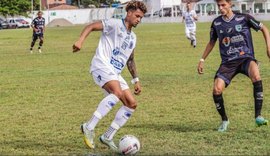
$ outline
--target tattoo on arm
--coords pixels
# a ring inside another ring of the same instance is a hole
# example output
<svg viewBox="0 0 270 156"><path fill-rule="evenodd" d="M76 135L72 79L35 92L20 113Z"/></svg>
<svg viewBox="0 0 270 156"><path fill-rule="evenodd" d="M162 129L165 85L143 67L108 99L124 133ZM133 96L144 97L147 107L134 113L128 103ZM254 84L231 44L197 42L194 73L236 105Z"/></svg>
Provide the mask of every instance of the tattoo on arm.
<svg viewBox="0 0 270 156"><path fill-rule="evenodd" d="M134 51L133 51L127 62L127 67L132 76L132 78L134 78L138 77L137 73L136 66L134 58Z"/></svg>

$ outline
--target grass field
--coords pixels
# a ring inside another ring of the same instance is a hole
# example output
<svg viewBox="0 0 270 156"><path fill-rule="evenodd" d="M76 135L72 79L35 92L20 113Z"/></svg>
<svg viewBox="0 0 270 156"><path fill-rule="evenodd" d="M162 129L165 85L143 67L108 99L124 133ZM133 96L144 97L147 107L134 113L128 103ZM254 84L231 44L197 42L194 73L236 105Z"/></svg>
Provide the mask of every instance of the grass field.
<svg viewBox="0 0 270 156"><path fill-rule="evenodd" d="M270 130L269 126L259 128L255 127L254 114L253 93L252 85L249 79L242 75L238 75L224 93L225 106L231 123L228 132L219 134L216 130L220 122L220 118L212 100L212 89L213 77L220 63L219 53L217 45L205 62L205 75L197 75L196 68L205 46L209 39L209 31L210 23L198 23L197 39L198 37L198 46L194 49L185 37L183 24L142 24L135 29L138 39L135 57L143 89L142 95L136 97L139 104L136 112L125 126L115 136L116 143L124 134L132 134L138 137L142 146L140 155L270 155ZM45 35L45 41L42 55L37 52L37 44L33 55L28 52L32 33L30 29L0 30L0 125L0 155L70 155L74 154L83 155L109 155L114 154L104 146L96 139L97 148L93 150L88 150L84 144L80 130L80 124L88 120L104 95L95 84L88 72L90 62L98 42L100 32L95 32L89 36L80 53L73 54L70 48L78 37L83 27L65 27L47 28ZM256 57L260 62L261 75L264 83L264 99L263 114L266 118L270 119L270 64L266 54L265 45L262 33L253 33ZM96 129L96 136L101 135L108 127L121 104L119 103L98 125ZM127 70L122 74L129 83L131 78ZM270 22L264 23L270 28Z"/></svg>

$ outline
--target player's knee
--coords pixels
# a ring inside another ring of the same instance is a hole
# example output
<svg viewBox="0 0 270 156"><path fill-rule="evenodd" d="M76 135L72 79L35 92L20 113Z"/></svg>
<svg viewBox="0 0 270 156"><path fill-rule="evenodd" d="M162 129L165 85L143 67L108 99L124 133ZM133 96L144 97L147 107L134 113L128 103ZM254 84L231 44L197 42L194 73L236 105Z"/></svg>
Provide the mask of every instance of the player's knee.
<svg viewBox="0 0 270 156"><path fill-rule="evenodd" d="M261 80L261 77L258 75L255 76L251 78L253 83Z"/></svg>
<svg viewBox="0 0 270 156"><path fill-rule="evenodd" d="M127 107L132 109L136 109L137 105L137 103L135 99L132 100L127 103Z"/></svg>
<svg viewBox="0 0 270 156"><path fill-rule="evenodd" d="M213 90L213 94L216 95L221 95L222 93L222 88L217 86L215 86Z"/></svg>
<svg viewBox="0 0 270 156"><path fill-rule="evenodd" d="M113 91L112 94L113 94L119 98L120 100L123 96L123 92L121 90L117 91L119 90L115 91Z"/></svg>

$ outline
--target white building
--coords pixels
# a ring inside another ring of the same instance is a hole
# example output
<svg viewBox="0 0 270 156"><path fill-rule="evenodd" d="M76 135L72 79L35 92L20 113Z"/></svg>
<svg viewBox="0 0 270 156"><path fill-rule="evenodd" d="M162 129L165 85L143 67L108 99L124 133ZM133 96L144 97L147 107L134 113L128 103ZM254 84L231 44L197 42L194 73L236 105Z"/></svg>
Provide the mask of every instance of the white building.
<svg viewBox="0 0 270 156"><path fill-rule="evenodd" d="M181 0L143 0L147 6L148 12L152 12L153 14L153 12L161 10L162 8L166 8L170 7L177 6L181 5Z"/></svg>

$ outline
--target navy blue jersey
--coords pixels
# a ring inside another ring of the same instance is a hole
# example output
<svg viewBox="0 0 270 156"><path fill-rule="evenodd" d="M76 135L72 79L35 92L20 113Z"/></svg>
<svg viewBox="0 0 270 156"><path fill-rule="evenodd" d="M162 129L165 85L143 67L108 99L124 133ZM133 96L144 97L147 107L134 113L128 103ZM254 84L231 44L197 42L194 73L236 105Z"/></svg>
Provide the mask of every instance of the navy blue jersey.
<svg viewBox="0 0 270 156"><path fill-rule="evenodd" d="M247 14L235 13L231 19L227 20L226 20L221 16L217 17L212 23L211 27L210 38L211 41L215 41L219 38L219 48L222 61L222 63L229 61L247 57L254 58L254 51L251 32L250 28L252 28L257 31L261 29L263 24L258 21L257 21L251 16Z"/></svg>
<svg viewBox="0 0 270 156"><path fill-rule="evenodd" d="M42 18L37 17L32 21L32 25L37 29L38 29L38 31L34 33L38 34L43 33L43 30L45 26L45 18L41 17Z"/></svg>

